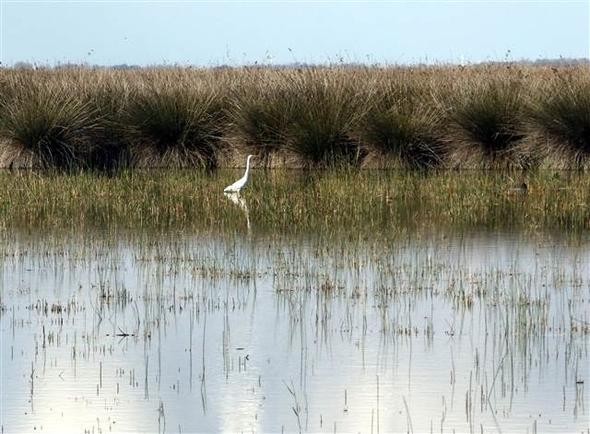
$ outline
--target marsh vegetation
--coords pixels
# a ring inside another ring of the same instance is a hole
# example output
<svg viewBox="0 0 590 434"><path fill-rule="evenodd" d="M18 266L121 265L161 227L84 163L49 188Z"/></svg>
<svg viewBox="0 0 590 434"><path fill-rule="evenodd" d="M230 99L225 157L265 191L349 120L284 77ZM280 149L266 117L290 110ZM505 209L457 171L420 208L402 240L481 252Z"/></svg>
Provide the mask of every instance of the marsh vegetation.
<svg viewBox="0 0 590 434"><path fill-rule="evenodd" d="M284 70L265 68L202 70L167 68L124 71L77 69L0 72L0 153L3 165L17 170L0 171L0 353L2 396L0 432L210 431L317 432L584 432L589 430L588 394L590 327L590 178L583 169L588 165L590 112L589 72L581 67L550 68L498 65L461 68L309 68ZM241 196L224 196L223 188L241 176L242 154L256 153L251 183Z"/></svg>
<svg viewBox="0 0 590 434"><path fill-rule="evenodd" d="M390 234L420 228L456 230L516 230L532 232L552 230L571 233L590 230L590 178L583 173L541 171L532 173L493 171L432 171L427 173L411 171L354 171L348 170L308 171L278 170L267 172L254 169L252 181L243 196L249 212L249 218L257 230L270 232ZM0 172L0 228L68 228L74 225L80 228L124 228L171 230L211 230L230 231L242 228L245 224L240 207L230 206L222 193L223 188L241 175L242 171L220 170L212 174L192 170L176 171L124 171L114 176L98 176L92 173L65 174L57 172ZM524 181L526 190L519 187Z"/></svg>
<svg viewBox="0 0 590 434"><path fill-rule="evenodd" d="M3 167L32 167L105 170L144 167L200 167L209 169L235 165L238 154L257 153L265 166L308 167L337 167L387 166L417 168L476 168L507 167L523 169L541 167L586 168L590 151L590 73L586 65L549 67L507 63L491 65L412 67L376 67L346 66L285 68L257 67L202 69L168 67L125 70L78 68L26 70L0 69L0 160Z"/></svg>

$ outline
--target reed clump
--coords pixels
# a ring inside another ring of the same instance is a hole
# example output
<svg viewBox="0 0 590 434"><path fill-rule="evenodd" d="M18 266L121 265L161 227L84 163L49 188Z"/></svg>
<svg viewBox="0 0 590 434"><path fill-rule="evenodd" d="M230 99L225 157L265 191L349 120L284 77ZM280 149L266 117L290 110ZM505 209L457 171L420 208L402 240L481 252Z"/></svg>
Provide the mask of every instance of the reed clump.
<svg viewBox="0 0 590 434"><path fill-rule="evenodd" d="M22 166L64 169L118 170L143 167L212 168L243 164L243 154L256 153L265 167L277 166L317 168L393 166L411 168L533 168L539 166L584 168L589 157L590 80L586 65L545 67L510 64L497 65L389 67L346 65L319 67L254 67L198 69L171 67L118 70L83 67L30 70L0 69L0 166L7 167L20 160Z"/></svg>
<svg viewBox="0 0 590 434"><path fill-rule="evenodd" d="M545 83L541 84L529 109L529 121L533 136L540 152L545 151L553 161L567 166L572 165L576 168L582 168L587 165L590 158L590 73L586 71L563 71L555 70L552 78Z"/></svg>
<svg viewBox="0 0 590 434"><path fill-rule="evenodd" d="M446 128L445 138L456 154L454 158L455 162L479 160L483 165L492 166L496 165L521 166L524 161L519 146L524 136L524 106L525 102L522 83L513 77L495 77L489 78L476 77L475 80L456 84L448 105L446 109L446 115L449 122Z"/></svg>
<svg viewBox="0 0 590 434"><path fill-rule="evenodd" d="M86 166L87 159L95 147L95 136L101 128L97 111L86 101L70 93L65 85L44 81L38 82L28 77L14 81L9 93L3 94L0 102L0 141L2 148L1 152L6 165L13 166L32 164L39 167L69 170Z"/></svg>
<svg viewBox="0 0 590 434"><path fill-rule="evenodd" d="M359 141L352 135L366 111L368 105L362 86L356 85L355 71L347 75L341 72L326 74L323 70L312 69L301 71L288 77L290 93L289 97L293 106L292 119L285 133L285 149L300 158L304 166L318 167L359 165L363 157Z"/></svg>
<svg viewBox="0 0 590 434"><path fill-rule="evenodd" d="M181 83L166 79L155 82L151 81L134 91L124 112L123 130L128 140L134 165L142 167L189 167L216 168L218 161L218 149L221 137L221 127L223 123L223 98L220 94L220 89L213 88L206 83L186 81Z"/></svg>
<svg viewBox="0 0 590 434"><path fill-rule="evenodd" d="M437 110L433 96L433 89L429 81L418 80L410 74L404 74L391 80L385 80L374 83L375 94L370 98L371 104L360 124L359 131L360 140L367 149L367 154L376 153L376 158L387 157L392 158L404 167L421 169L435 167L441 165L445 157L445 150L440 135L442 119Z"/></svg>
<svg viewBox="0 0 590 434"><path fill-rule="evenodd" d="M130 141L126 134L126 125L124 121L126 114L127 105L130 98L131 87L124 77L114 80L106 74L99 76L97 82L87 83L80 88L81 97L88 102L97 115L100 128L94 131L93 138L93 149L87 157L87 166L98 171L116 171L129 167L131 163Z"/></svg>
<svg viewBox="0 0 590 434"><path fill-rule="evenodd" d="M294 118L295 107L292 101L290 91L284 80L274 77L262 76L257 79L256 75L244 86L236 90L231 100L228 116L230 124L226 135L228 140L234 147L243 148L249 153L257 153L262 166L269 167L273 158L284 149L287 129Z"/></svg>

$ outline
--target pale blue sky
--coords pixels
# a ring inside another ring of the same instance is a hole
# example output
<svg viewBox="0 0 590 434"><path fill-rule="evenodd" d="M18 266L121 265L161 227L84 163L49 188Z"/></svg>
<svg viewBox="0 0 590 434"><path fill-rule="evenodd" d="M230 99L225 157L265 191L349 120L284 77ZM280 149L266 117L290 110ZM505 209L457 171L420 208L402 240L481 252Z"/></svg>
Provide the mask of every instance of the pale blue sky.
<svg viewBox="0 0 590 434"><path fill-rule="evenodd" d="M510 49L509 59L531 59L565 57L588 58L590 49L590 1L483 1L347 1L226 1L222 2L184 1L27 1L1 0L1 59L4 66L20 61L54 64L58 62L86 62L100 65L181 63L204 66L224 64L309 62L322 63L330 61L395 63L503 60Z"/></svg>

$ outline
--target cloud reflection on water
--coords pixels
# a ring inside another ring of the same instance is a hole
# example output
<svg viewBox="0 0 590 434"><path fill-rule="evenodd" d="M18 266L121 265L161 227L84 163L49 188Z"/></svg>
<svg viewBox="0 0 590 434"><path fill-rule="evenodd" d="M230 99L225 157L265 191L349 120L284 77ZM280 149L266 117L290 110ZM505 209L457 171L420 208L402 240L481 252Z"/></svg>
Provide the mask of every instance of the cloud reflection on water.
<svg viewBox="0 0 590 434"><path fill-rule="evenodd" d="M554 241L535 243L508 237L472 237L402 240L387 246L332 240L330 244L292 239L265 241L212 235L174 239L156 237L150 241L99 240L85 240L18 237L1 245L0 276L3 311L0 320L2 343L2 424L6 432L41 429L45 432L78 432L85 429L156 431L166 425L166 431L298 431L298 421L292 407L297 407L304 431L378 431L407 431L410 419L414 431L488 430L525 431L535 425L544 431L580 431L587 428L588 409L576 404L576 378L588 381L588 335L570 330L571 318L587 316L590 285L590 248ZM407 400L410 416L408 420L403 400ZM122 331L135 336L114 336ZM31 404L31 370L34 388Z"/></svg>

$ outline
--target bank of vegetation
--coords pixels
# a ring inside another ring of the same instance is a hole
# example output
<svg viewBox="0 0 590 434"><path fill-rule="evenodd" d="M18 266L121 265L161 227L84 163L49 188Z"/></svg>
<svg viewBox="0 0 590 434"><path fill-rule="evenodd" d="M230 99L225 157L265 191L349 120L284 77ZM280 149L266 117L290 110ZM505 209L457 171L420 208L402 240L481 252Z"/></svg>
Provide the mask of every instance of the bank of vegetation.
<svg viewBox="0 0 590 434"><path fill-rule="evenodd" d="M204 230L243 231L251 227L253 232L343 233L347 236L377 236L417 231L460 230L507 230L589 234L590 226L590 177L579 171L548 172L464 171L348 170L277 170L252 172L252 184L239 198L223 196L222 188L236 178L236 170L221 169L211 173L198 170L125 170L111 176L99 176L94 173L80 172L73 174L52 172L41 175L34 171L0 172L0 231L22 228L76 229L113 228L194 231ZM526 183L526 190L517 186Z"/></svg>
<svg viewBox="0 0 590 434"><path fill-rule="evenodd" d="M590 160L590 71L587 65L570 66L494 65L377 68L356 66L281 68L259 67L197 69L172 67L123 70L79 68L25 70L0 69L0 167L31 167L64 170L112 170L161 167L213 169L243 164L242 156L250 152L258 155L257 165L312 168L345 167L462 168L534 168L585 169Z"/></svg>

